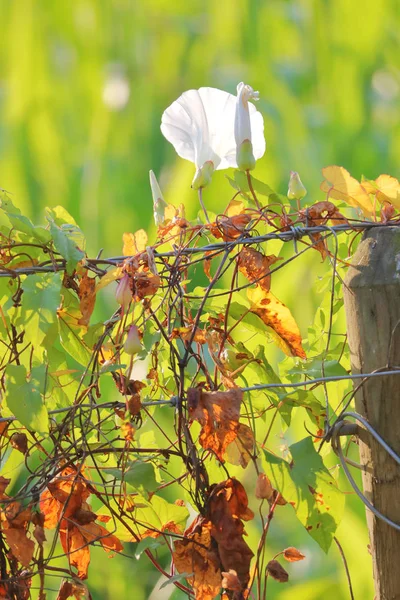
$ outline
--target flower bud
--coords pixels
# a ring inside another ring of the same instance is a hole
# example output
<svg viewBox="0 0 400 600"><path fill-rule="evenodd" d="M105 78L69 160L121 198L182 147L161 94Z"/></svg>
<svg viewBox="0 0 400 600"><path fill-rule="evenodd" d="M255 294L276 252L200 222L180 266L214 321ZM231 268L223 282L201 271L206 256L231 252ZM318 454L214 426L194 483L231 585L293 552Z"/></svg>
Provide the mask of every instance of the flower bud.
<svg viewBox="0 0 400 600"><path fill-rule="evenodd" d="M152 193L154 210L154 220L157 227L164 223L164 215L167 204L164 199L154 172L151 169L149 172L150 184Z"/></svg>
<svg viewBox="0 0 400 600"><path fill-rule="evenodd" d="M251 141L247 139L243 141L237 149L237 156L236 154L237 160L238 168L244 171L251 170L255 169L256 161L253 152L253 147Z"/></svg>
<svg viewBox="0 0 400 600"><path fill-rule="evenodd" d="M214 165L212 161L206 161L201 168L198 168L193 179L191 187L196 190L206 187L211 181L212 175L214 171Z"/></svg>
<svg viewBox="0 0 400 600"><path fill-rule="evenodd" d="M142 350L142 346L139 335L139 330L135 325L131 325L124 345L124 349L127 354L131 356L138 353Z"/></svg>
<svg viewBox="0 0 400 600"><path fill-rule="evenodd" d="M291 200L300 200L306 196L307 191L302 182L298 173L291 170L287 196Z"/></svg>
<svg viewBox="0 0 400 600"><path fill-rule="evenodd" d="M237 87L237 96L235 118L235 125L234 130L236 145L236 161L239 169L244 170L252 170L255 166L255 158L253 154L252 140L249 107L248 100L259 100L259 92L254 91L252 87L241 82Z"/></svg>
<svg viewBox="0 0 400 600"><path fill-rule="evenodd" d="M130 287L129 277L127 273L125 273L118 283L115 295L117 301L126 311L132 299L132 293Z"/></svg>
<svg viewBox="0 0 400 600"><path fill-rule="evenodd" d="M270 481L268 477L263 473L259 473L256 485L255 495L257 499L270 499L273 494L274 490Z"/></svg>

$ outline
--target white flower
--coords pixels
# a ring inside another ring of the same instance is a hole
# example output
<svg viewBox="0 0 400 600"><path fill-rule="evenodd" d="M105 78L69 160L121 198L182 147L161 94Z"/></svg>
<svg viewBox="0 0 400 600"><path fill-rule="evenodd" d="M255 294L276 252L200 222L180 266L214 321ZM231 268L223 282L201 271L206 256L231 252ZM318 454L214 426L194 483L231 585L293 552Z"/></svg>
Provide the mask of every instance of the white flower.
<svg viewBox="0 0 400 600"><path fill-rule="evenodd" d="M235 119L235 125L234 129L236 146L236 157L238 168L245 170L250 170L254 168L256 159L261 157L265 151L265 140L262 135L262 144L255 134L253 139L253 132L257 133L257 129L251 121L251 112L254 105L249 104L249 100L259 100L259 92L254 91L252 87L241 82L237 87L237 93ZM261 125L263 129L262 117L259 112L254 113L261 116Z"/></svg>
<svg viewBox="0 0 400 600"><path fill-rule="evenodd" d="M192 185L195 189L204 187L210 180L213 171L237 166L234 128L236 109L236 97L224 91L214 88L205 87L198 90L190 90L185 92L163 112L161 130L166 139L172 143L179 156L194 163L196 167L196 172ZM248 104L254 153L258 159L264 154L265 146L262 115L258 112L253 104Z"/></svg>
<svg viewBox="0 0 400 600"><path fill-rule="evenodd" d="M154 172L151 169L149 172L150 184L152 193L153 201L153 207L154 220L157 227L164 223L164 219L165 209L168 206L164 199Z"/></svg>

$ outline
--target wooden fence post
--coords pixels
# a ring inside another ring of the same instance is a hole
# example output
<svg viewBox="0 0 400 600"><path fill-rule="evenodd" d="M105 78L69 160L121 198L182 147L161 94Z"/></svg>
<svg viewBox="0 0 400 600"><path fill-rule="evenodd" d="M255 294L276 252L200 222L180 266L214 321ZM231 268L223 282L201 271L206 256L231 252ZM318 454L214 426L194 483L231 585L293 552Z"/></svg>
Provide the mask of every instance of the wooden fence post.
<svg viewBox="0 0 400 600"><path fill-rule="evenodd" d="M352 373L366 373L389 366L400 367L400 228L393 226L381 226L366 232L354 256L345 281L344 296ZM363 473L364 493L376 508L391 520L400 524L400 467L366 431L362 430L360 437L360 459L369 469ZM365 417L373 427L396 453L400 455L400 374L371 378L357 391L355 399L357 412ZM386 524L367 509L367 517L373 561L374 580L377 600L400 600L400 532ZM360 380L355 380L356 387Z"/></svg>

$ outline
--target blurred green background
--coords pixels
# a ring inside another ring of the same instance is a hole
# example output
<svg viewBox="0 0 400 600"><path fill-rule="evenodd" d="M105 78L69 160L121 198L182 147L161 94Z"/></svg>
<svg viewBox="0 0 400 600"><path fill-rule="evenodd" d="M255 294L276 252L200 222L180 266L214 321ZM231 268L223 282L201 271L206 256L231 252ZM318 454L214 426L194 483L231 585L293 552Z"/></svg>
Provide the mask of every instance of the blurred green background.
<svg viewBox="0 0 400 600"><path fill-rule="evenodd" d="M363 174L372 179L384 172L399 177L400 149L400 16L398 0L274 0L0 0L2 33L0 64L0 186L12 192L14 202L36 222L42 222L42 207L62 204L75 218L87 236L89 252L93 254L104 247L104 255L120 254L122 231L152 228L152 203L147 171L154 169L168 202L184 202L191 217L198 209L196 194L190 188L194 165L177 158L172 147L163 139L159 128L162 111L186 89L210 85L235 93L237 83L243 80L261 92L258 108L264 115L267 152L258 164L255 175L285 194L290 169L298 171L309 192L309 202L324 199L319 189L321 166L340 163L358 178ZM307 561L291 566L289 584L269 583L269 597L284 600L339 600L349 598L344 572L336 547L325 557L288 511L286 521L272 524L271 541L273 549L295 544L307 554ZM169 587L158 591L157 576L146 562L119 557L109 561L100 550L94 550L89 583L94 600L128 598L138 600L180 597ZM350 496L345 519L338 533L348 559L356 598L372 598L371 567L364 521L364 509ZM306 260L303 271L297 267L279 283L283 297L305 327L316 306L303 282L315 278ZM215 210L224 208L231 194L223 172L217 172L204 203Z"/></svg>

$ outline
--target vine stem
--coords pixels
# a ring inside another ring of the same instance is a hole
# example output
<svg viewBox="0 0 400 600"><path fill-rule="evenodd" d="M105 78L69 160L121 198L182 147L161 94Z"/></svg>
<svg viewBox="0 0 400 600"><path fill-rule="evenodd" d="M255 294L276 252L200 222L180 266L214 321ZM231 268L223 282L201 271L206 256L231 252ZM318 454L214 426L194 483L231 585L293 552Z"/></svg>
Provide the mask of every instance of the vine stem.
<svg viewBox="0 0 400 600"><path fill-rule="evenodd" d="M208 224L210 224L210 220L206 209L204 204L202 194L203 188L200 187L198 190L198 195L199 201L205 216L205 218Z"/></svg>

